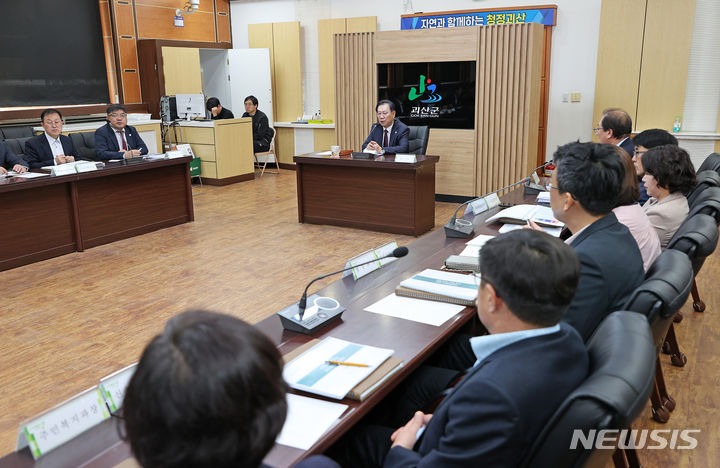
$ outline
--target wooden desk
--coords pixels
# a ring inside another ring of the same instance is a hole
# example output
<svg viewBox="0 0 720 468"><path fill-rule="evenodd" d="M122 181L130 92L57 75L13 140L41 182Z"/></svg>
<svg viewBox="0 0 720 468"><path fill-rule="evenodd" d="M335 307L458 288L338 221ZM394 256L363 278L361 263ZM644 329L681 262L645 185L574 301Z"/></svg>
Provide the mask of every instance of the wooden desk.
<svg viewBox="0 0 720 468"><path fill-rule="evenodd" d="M285 354L312 339L332 336L365 344L395 349L395 355L405 360L405 366L387 380L379 390L362 402L347 399L341 400L350 407L332 428L308 451L277 444L265 458L264 463L280 468L288 467L313 454L322 453L351 428L428 357L476 314L475 308L466 308L441 326L437 327L367 312L362 309L392 292L399 282L425 268L439 268L447 256L460 253L465 247L466 239L445 238L443 229L438 229L410 244L408 255L357 281L348 276L316 292L337 299L346 309L341 320L313 335L304 335L283 330L279 318L273 315L255 325L277 345L281 353ZM88 468L113 467L131 456L129 445L118 438L117 419L111 418L48 454L35 464L28 449L7 455L0 460L0 468L20 468L42 466L83 466ZM497 234L498 225L486 226L484 220L501 209L496 208L473 218L476 234ZM521 188L501 198L508 203L534 203L535 196L524 196Z"/></svg>
<svg viewBox="0 0 720 468"><path fill-rule="evenodd" d="M145 161L131 164L107 163L106 167L97 171L56 177L51 176L33 179L12 178L0 180L0 217L3 221L3 249L0 249L0 271L126 238L194 220L189 169L190 156L171 160Z"/></svg>
<svg viewBox="0 0 720 468"><path fill-rule="evenodd" d="M254 161L252 127L252 118L225 119L208 121L179 121L176 127L169 129L170 140L174 143L186 143L190 144L194 154L201 159L202 178L203 182L212 185L224 185L254 179Z"/></svg>
<svg viewBox="0 0 720 468"><path fill-rule="evenodd" d="M393 154L371 160L357 160L349 158L335 158L312 153L307 155L293 157L297 167L298 220L302 223L326 224L418 236L432 229L434 225L435 168L439 156L417 156L417 163L395 163Z"/></svg>

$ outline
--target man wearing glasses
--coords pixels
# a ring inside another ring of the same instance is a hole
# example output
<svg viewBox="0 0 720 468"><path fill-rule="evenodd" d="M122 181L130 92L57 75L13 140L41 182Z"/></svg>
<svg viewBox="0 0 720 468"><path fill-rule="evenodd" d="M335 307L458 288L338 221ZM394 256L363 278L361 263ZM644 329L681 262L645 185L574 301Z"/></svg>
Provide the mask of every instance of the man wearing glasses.
<svg viewBox="0 0 720 468"><path fill-rule="evenodd" d="M634 142L630 135L632 131L632 121L629 115L623 110L615 108L603 110L603 114L597 127L593 129L600 142L618 146L623 149L632 157L634 150Z"/></svg>
<svg viewBox="0 0 720 468"><path fill-rule="evenodd" d="M25 159L29 164L31 168L40 168L46 166L52 166L71 162L75 162L76 151L71 139L67 136L61 134L63 123L61 113L55 109L46 109L41 114L41 123L44 130L44 134L33 137L25 143Z"/></svg>
<svg viewBox="0 0 720 468"><path fill-rule="evenodd" d="M408 137L409 133L409 128L399 120L395 120L396 113L394 103L388 100L382 100L377 103L376 110L378 123L374 124L369 135L362 146L362 151L369 150L379 154L388 153L392 154L401 153L406 153L409 149Z"/></svg>
<svg viewBox="0 0 720 468"><path fill-rule="evenodd" d="M95 143L96 159L101 161L108 160L134 158L148 153L148 149L139 134L134 127L127 125L127 115L126 110L121 104L112 104L107 109L107 119L108 123L95 131Z"/></svg>

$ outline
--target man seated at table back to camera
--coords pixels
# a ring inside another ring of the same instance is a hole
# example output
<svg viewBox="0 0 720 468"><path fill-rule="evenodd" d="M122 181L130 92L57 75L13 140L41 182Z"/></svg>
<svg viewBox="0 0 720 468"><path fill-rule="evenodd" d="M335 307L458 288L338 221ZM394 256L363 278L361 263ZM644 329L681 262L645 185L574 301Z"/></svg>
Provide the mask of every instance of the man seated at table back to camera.
<svg viewBox="0 0 720 468"><path fill-rule="evenodd" d="M368 150L380 154L387 153L391 154L406 153L409 149L408 137L409 133L409 128L400 121L395 119L396 112L394 103L389 100L380 100L376 106L377 123L373 124L370 133L362 145L362 151Z"/></svg>
<svg viewBox="0 0 720 468"><path fill-rule="evenodd" d="M544 426L569 393L581 384L589 372L589 359L583 341L575 329L560 321L572 298L578 282L580 266L576 255L570 247L545 233L531 230L517 230L490 239L480 251L481 277L477 301L477 316L491 334L470 339L471 368L430 415L416 410L425 408L459 373L446 368L425 366L412 376L399 408L408 400L416 404L407 417L412 416L406 424L398 429L380 426L360 426L330 452L345 467L408 467L412 466L445 467L518 466Z"/></svg>
<svg viewBox="0 0 720 468"><path fill-rule="evenodd" d="M165 467L213 467L254 468L267 466L261 463L283 427L287 411L286 395L288 387L282 377L283 365L282 357L271 341L254 327L232 316L204 311L188 311L171 319L161 334L152 339L145 349L127 388L122 408L125 430L134 456L143 468ZM340 468L328 457L316 456L302 461L296 467Z"/></svg>
<svg viewBox="0 0 720 468"><path fill-rule="evenodd" d="M269 151L274 134L274 130L269 125L269 121L265 113L258 109L258 101L255 96L251 95L245 98L244 103L246 112L242 116L243 118L248 117L252 117L253 144L255 153L257 153Z"/></svg>
<svg viewBox="0 0 720 468"><path fill-rule="evenodd" d="M640 285L644 279L643 261L639 248L628 228L619 222L612 210L621 191L625 173L622 161L612 146L605 144L576 142L560 146L552 157L556 166L548 185L551 206L554 216L565 223L572 235L566 241L577 253L581 263L581 271L578 289L566 314L564 320L575 327L586 341L600 322L611 312L621 308L632 291ZM540 229L536 224L532 223L533 228Z"/></svg>
<svg viewBox="0 0 720 468"><path fill-rule="evenodd" d="M22 173L27 172L29 165L24 159L19 156L15 155L4 141L0 141L0 175L7 174L8 170L14 171L17 173Z"/></svg>
<svg viewBox="0 0 720 468"><path fill-rule="evenodd" d="M148 149L141 137L134 127L127 125L127 113L125 107L119 104L112 104L107 109L107 124L97 129L95 133L95 143L96 159L102 161L138 157L148 153Z"/></svg>
<svg viewBox="0 0 720 468"><path fill-rule="evenodd" d="M75 161L76 151L71 139L67 136L61 134L63 123L61 112L55 109L46 109L41 114L41 124L45 132L28 140L25 144L25 157L31 168L38 168L46 166L52 166Z"/></svg>
<svg viewBox="0 0 720 468"><path fill-rule="evenodd" d="M230 110L222 106L218 98L214 97L210 97L206 102L206 108L211 114L211 120L230 119L234 119L234 114Z"/></svg>

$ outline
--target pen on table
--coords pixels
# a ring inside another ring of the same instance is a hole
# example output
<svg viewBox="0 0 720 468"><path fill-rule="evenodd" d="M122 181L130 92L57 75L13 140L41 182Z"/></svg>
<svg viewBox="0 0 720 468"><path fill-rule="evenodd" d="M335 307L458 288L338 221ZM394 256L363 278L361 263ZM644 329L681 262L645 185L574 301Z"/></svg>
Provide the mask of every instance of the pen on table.
<svg viewBox="0 0 720 468"><path fill-rule="evenodd" d="M349 366L362 367L369 367L369 365L365 364L348 362L340 361L329 360L325 362L328 364Z"/></svg>

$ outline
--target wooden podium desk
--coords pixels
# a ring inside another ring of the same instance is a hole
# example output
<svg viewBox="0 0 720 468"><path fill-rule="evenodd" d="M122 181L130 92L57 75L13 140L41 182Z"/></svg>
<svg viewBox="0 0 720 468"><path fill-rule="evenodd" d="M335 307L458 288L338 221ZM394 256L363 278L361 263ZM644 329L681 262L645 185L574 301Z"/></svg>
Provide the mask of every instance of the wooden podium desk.
<svg viewBox="0 0 720 468"><path fill-rule="evenodd" d="M263 462L277 468L289 467L310 455L324 452L415 370L448 339L476 315L476 309L468 307L439 327L363 311L364 308L392 293L399 282L426 268L439 269L447 256L460 254L468 239L446 238L442 228L437 230L410 243L409 254L356 281L351 276L341 279L314 293L335 298L346 308L342 319L312 335L305 335L284 330L278 317L273 315L254 325L275 343L283 355L315 338L322 339L329 336L374 346L394 349L396 357L403 359L405 365L389 378L377 391L362 402L346 399L339 401L349 407L336 423L307 451L275 444ZM18 468L52 466L82 466L86 468L111 468L132 456L129 445L118 438L118 418L111 418L46 455L36 463L27 448L19 452L7 454L0 461L0 468ZM475 235L484 234L496 235L499 224L485 226L485 219L497 213L502 208L495 208L474 218L466 217L475 224ZM535 203L535 196L524 196L522 188L502 197L505 203ZM319 399L325 399L316 395L294 392ZM309 277L322 272L307 272Z"/></svg>
<svg viewBox="0 0 720 468"><path fill-rule="evenodd" d="M393 155L382 156L372 160L358 160L347 157L336 158L316 153L293 157L296 165L298 208L298 220L302 223L325 224L385 232L418 236L434 228L435 167L439 156L417 156L417 163L396 163Z"/></svg>
<svg viewBox="0 0 720 468"><path fill-rule="evenodd" d="M126 163L107 163L105 168L90 172L57 177L49 176L32 179L16 178L0 179L0 217L3 227L3 247L0 251L0 271L62 255L194 220L194 215L189 170L190 156L177 159Z"/></svg>

